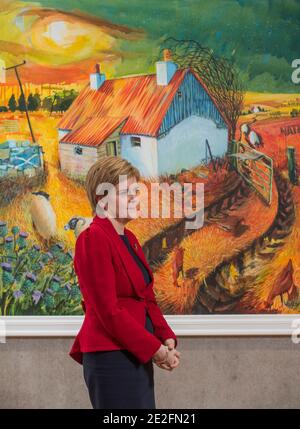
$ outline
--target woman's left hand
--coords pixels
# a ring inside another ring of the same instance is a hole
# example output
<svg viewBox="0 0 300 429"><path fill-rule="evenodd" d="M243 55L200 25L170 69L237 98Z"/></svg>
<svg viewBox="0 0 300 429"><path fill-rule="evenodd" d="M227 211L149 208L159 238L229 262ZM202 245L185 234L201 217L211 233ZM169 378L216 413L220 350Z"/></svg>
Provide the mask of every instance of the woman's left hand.
<svg viewBox="0 0 300 429"><path fill-rule="evenodd" d="M174 348L168 352L168 359L163 363L157 363L155 362L157 366L161 368L166 370L171 371L179 365L180 352L179 352Z"/></svg>
<svg viewBox="0 0 300 429"><path fill-rule="evenodd" d="M170 338L164 341L164 346L165 344L168 348L170 350L175 348L175 340L172 338Z"/></svg>

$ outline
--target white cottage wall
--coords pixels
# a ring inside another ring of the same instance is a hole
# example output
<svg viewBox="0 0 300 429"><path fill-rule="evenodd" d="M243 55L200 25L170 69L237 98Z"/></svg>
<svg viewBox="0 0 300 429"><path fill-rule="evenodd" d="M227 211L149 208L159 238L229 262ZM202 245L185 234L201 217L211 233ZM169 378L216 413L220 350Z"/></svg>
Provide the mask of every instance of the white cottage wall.
<svg viewBox="0 0 300 429"><path fill-rule="evenodd" d="M158 172L157 153L157 142L156 138L151 137L147 136L140 136L136 135L135 137L141 137L141 146L135 146L135 147L131 145L131 135L120 135L121 151L121 157L126 159L139 169L143 177L157 177Z"/></svg>
<svg viewBox="0 0 300 429"><path fill-rule="evenodd" d="M85 177L88 171L91 166L99 157L98 152L98 148L94 147L80 146L82 149L82 154L80 155L75 153L74 151L76 144L60 143L59 146L59 153L60 167L62 172L76 176L80 176Z"/></svg>
<svg viewBox="0 0 300 429"><path fill-rule="evenodd" d="M228 130L225 128L217 128L216 124L211 120L193 115L185 119L172 128L168 134L158 139L157 143L158 163L158 174L173 173L179 172L183 168L191 168L199 164L206 157L205 141L208 140L213 156L222 156L226 153L228 145Z"/></svg>

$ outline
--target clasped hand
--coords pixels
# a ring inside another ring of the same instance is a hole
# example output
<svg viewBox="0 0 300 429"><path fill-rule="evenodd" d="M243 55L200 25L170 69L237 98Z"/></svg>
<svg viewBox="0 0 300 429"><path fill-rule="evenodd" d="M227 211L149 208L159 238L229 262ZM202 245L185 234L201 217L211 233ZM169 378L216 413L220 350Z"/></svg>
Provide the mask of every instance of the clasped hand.
<svg viewBox="0 0 300 429"><path fill-rule="evenodd" d="M168 347L168 353L167 360L163 363L158 363L154 361L155 364L159 367L166 370L171 371L179 365L179 361L181 353L176 350L175 347L175 339L171 338L164 341L164 345Z"/></svg>

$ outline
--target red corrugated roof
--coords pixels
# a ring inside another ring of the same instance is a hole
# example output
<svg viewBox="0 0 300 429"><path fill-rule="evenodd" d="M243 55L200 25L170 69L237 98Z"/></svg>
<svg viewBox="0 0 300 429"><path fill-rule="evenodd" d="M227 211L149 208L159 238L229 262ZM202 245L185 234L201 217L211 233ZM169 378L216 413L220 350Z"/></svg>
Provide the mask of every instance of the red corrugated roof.
<svg viewBox="0 0 300 429"><path fill-rule="evenodd" d="M113 133L113 131L127 118L114 118L106 116L107 117L96 117L88 118L83 122L81 126L77 127L61 139L61 142L66 143L71 143L89 146L96 146L103 141Z"/></svg>
<svg viewBox="0 0 300 429"><path fill-rule="evenodd" d="M156 85L156 74L150 74L106 80L98 90L91 90L89 84L84 88L72 104L59 123L57 128L73 130L61 140L62 142L75 143L92 146L98 145L109 136L119 124L127 118L121 130L121 134L135 134L153 136L157 135L166 112L186 74L191 69L179 69L175 73L169 84L164 86ZM204 88L208 92L198 75L191 70Z"/></svg>

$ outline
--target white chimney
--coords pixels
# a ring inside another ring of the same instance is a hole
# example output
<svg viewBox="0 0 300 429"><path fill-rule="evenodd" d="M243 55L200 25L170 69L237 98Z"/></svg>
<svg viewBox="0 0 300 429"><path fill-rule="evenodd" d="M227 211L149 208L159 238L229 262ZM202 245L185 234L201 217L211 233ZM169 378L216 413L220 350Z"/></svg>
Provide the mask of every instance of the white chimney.
<svg viewBox="0 0 300 429"><path fill-rule="evenodd" d="M174 63L171 58L171 53L169 49L164 49L164 59L165 60L156 62L156 75L157 85L163 86L168 85L171 80L177 69L177 64Z"/></svg>
<svg viewBox="0 0 300 429"><path fill-rule="evenodd" d="M95 69L95 73L90 74L90 89L94 90L98 90L101 86L105 80L105 74L100 73L100 65L98 64L96 64Z"/></svg>

